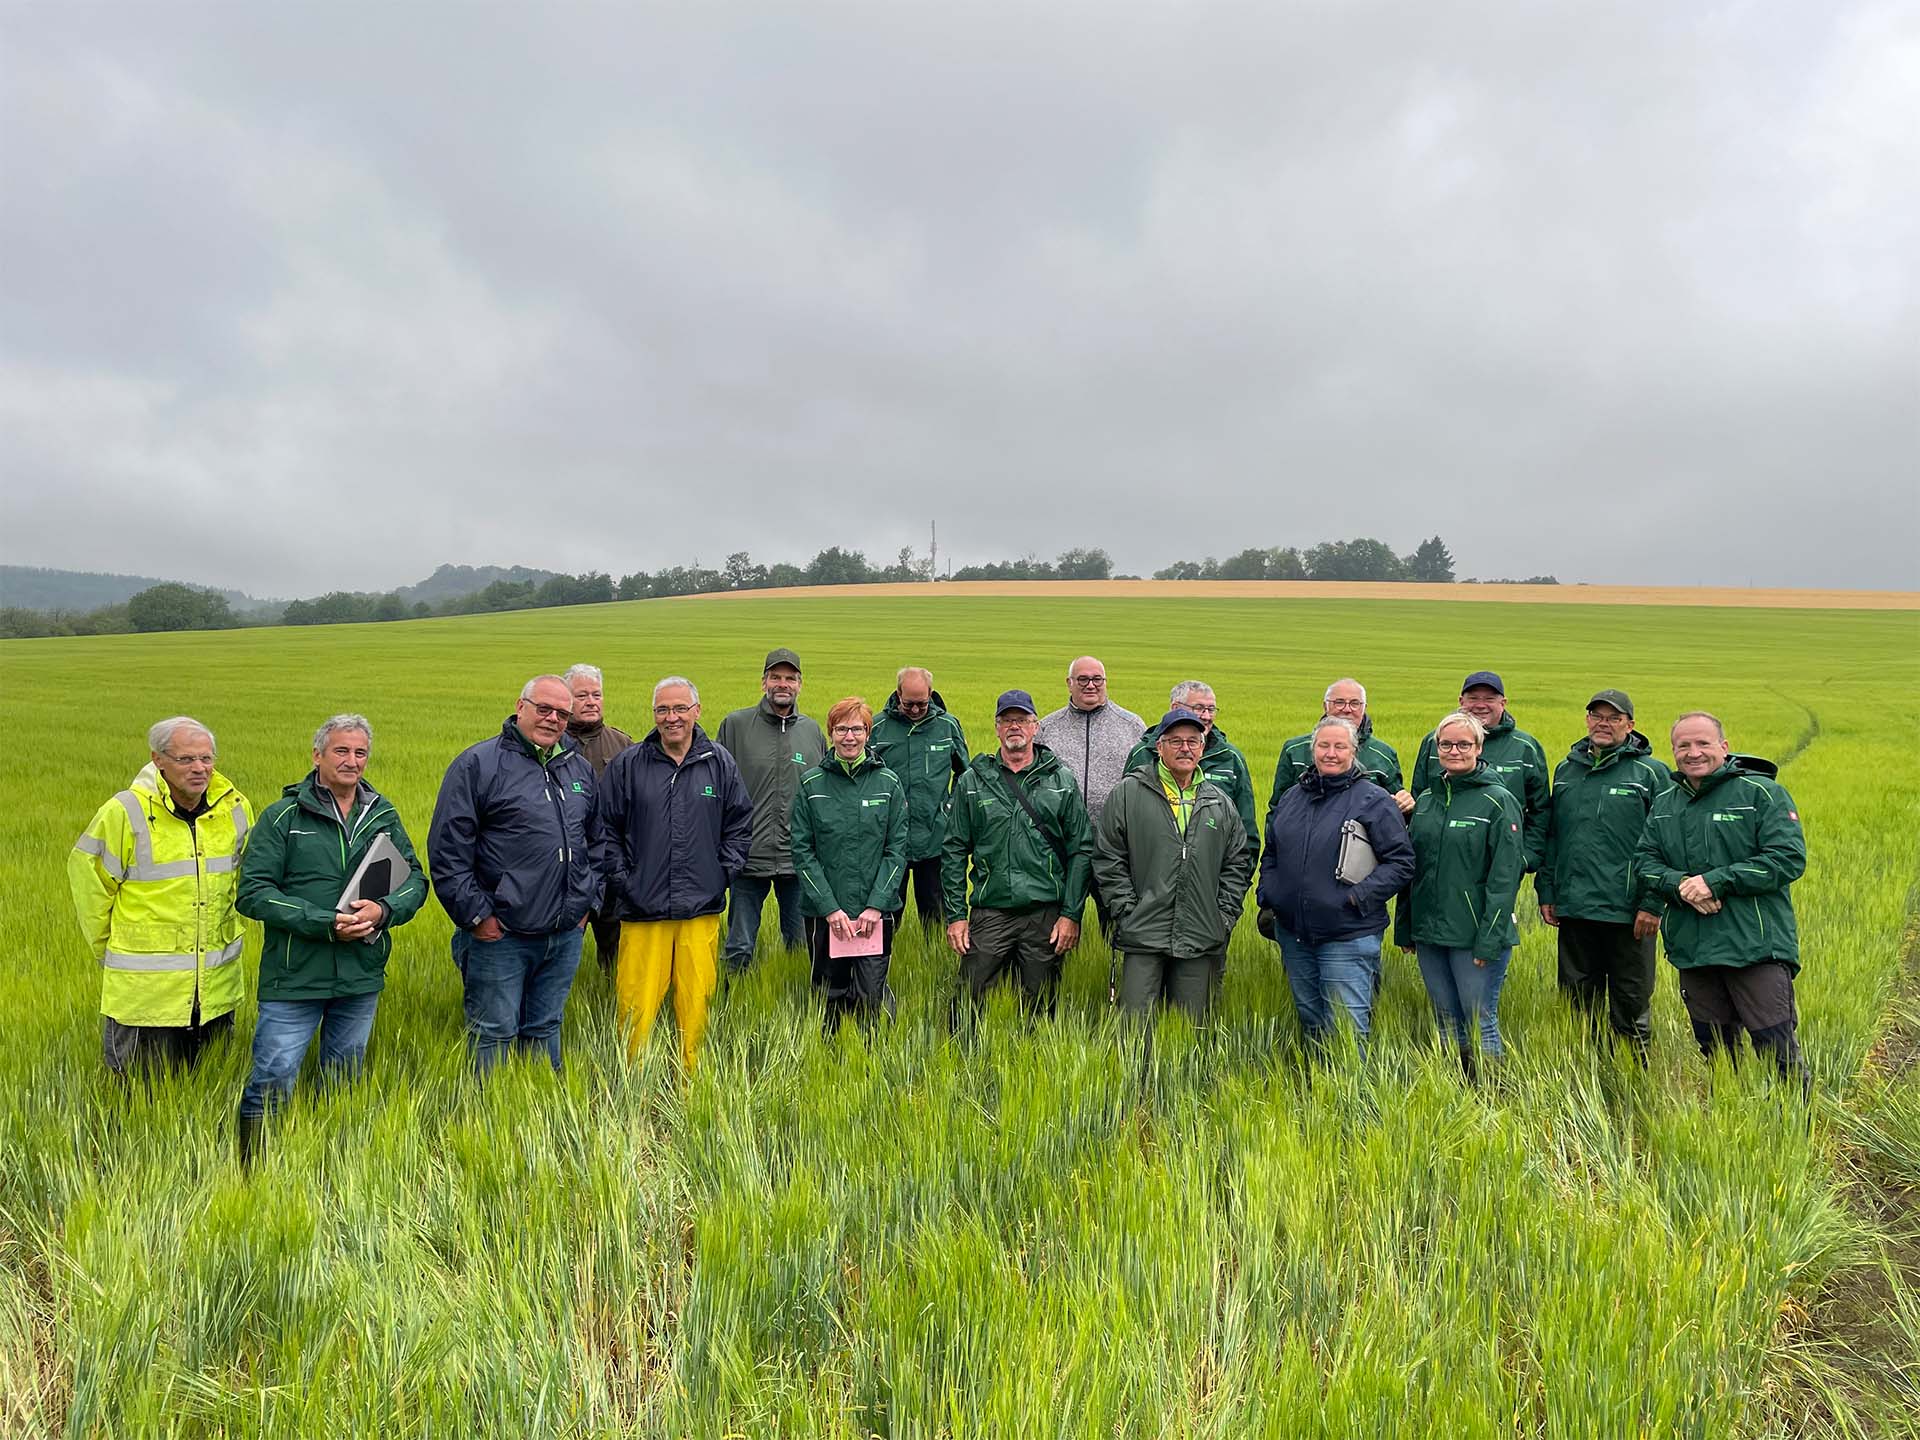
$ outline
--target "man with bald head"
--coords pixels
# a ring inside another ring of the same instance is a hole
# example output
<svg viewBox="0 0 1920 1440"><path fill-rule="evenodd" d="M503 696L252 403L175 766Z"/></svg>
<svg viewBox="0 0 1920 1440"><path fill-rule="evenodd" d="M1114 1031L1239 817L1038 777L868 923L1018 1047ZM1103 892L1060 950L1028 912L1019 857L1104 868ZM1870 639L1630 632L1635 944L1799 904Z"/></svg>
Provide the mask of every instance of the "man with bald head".
<svg viewBox="0 0 1920 1440"><path fill-rule="evenodd" d="M1146 730L1143 718L1109 700L1107 670L1098 658L1084 655L1072 661L1067 674L1068 703L1040 720L1037 741L1053 752L1076 780L1091 826L1097 830L1106 799L1127 771L1128 758ZM1108 933L1110 914L1097 882L1092 890L1103 933Z"/></svg>
<svg viewBox="0 0 1920 1440"><path fill-rule="evenodd" d="M129 784L100 807L67 858L70 888L83 938L102 971L103 1059L116 1075L191 1066L209 1039L229 1033L242 990L243 923L235 907L239 856L253 816L247 799L216 767L217 747L211 730L184 714L160 721L148 733L150 759Z"/></svg>

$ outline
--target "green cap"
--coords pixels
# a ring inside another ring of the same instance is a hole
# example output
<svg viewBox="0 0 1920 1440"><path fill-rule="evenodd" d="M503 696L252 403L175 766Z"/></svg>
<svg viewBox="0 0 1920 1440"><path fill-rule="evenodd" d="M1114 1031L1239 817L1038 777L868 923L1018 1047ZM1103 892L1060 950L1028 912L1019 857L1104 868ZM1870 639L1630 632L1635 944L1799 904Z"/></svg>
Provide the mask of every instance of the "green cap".
<svg viewBox="0 0 1920 1440"><path fill-rule="evenodd" d="M1608 705L1629 719L1634 719L1634 708L1628 695L1622 690L1609 688L1597 692L1587 703L1586 707L1589 711L1599 704Z"/></svg>
<svg viewBox="0 0 1920 1440"><path fill-rule="evenodd" d="M802 669L799 658L791 648L779 647L768 652L763 669L763 674L779 665L787 665L799 673Z"/></svg>

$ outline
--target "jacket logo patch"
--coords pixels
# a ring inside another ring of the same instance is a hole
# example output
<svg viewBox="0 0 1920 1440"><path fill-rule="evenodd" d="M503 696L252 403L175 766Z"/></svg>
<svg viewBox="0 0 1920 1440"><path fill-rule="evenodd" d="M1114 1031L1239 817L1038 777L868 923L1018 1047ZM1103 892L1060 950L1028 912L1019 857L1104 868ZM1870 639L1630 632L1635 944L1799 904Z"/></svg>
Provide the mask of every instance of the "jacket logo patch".
<svg viewBox="0 0 1920 1440"><path fill-rule="evenodd" d="M1635 796L1638 792L1631 788L1617 787L1609 787L1607 794L1614 796Z"/></svg>
<svg viewBox="0 0 1920 1440"><path fill-rule="evenodd" d="M716 794L715 789L712 785L703 786L702 794L706 797L715 797Z"/></svg>
<svg viewBox="0 0 1920 1440"><path fill-rule="evenodd" d="M802 752L794 752L792 759L794 763L801 764L805 764L805 758Z"/></svg>
<svg viewBox="0 0 1920 1440"><path fill-rule="evenodd" d="M1217 822L1213 817L1209 816L1205 820L1206 828L1213 829L1217 829Z"/></svg>
<svg viewBox="0 0 1920 1440"><path fill-rule="evenodd" d="M571 783L572 792L578 794L584 793L584 784L577 780Z"/></svg>
<svg viewBox="0 0 1920 1440"><path fill-rule="evenodd" d="M1721 812L1715 812L1710 818L1715 822L1737 822L1745 819L1743 815Z"/></svg>

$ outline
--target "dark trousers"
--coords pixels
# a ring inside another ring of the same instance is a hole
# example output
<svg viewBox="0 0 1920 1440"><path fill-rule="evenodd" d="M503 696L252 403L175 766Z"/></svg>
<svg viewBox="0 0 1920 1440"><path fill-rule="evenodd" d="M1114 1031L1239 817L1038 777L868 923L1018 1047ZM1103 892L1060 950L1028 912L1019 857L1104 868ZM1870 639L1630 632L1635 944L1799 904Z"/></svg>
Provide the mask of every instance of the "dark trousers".
<svg viewBox="0 0 1920 1440"><path fill-rule="evenodd" d="M745 971L753 963L762 921L762 913L768 892L772 890L776 898L782 943L789 949L798 948L806 941L807 927L800 910L800 888L797 874L755 876L741 875L730 886L725 945L725 960L729 970L737 973Z"/></svg>
<svg viewBox="0 0 1920 1440"><path fill-rule="evenodd" d="M1112 935L1112 927L1110 907L1106 898L1102 893L1096 880L1089 878L1089 896L1093 902L1101 934L1111 945Z"/></svg>
<svg viewBox="0 0 1920 1440"><path fill-rule="evenodd" d="M909 877L911 879L916 911L920 922L927 926L943 925L943 906L941 857L936 855L925 859L910 861L902 877L898 901L895 908L895 914L904 915Z"/></svg>
<svg viewBox="0 0 1920 1440"><path fill-rule="evenodd" d="M1562 917L1558 929L1558 984L1578 1010L1587 1015L1597 1028L1603 1010L1611 1030L1644 1052L1651 1038L1650 1012L1656 961L1654 936L1636 941L1632 924Z"/></svg>
<svg viewBox="0 0 1920 1440"><path fill-rule="evenodd" d="M1198 1025L1205 1020L1224 965L1224 951L1193 957L1178 957L1165 954L1128 950L1124 955L1119 988L1119 1001L1124 1010L1144 1016L1160 1000L1184 1010Z"/></svg>
<svg viewBox="0 0 1920 1440"><path fill-rule="evenodd" d="M895 916L882 916L882 952L876 955L832 957L831 953L831 929L826 920L815 918L809 942L813 985L824 992L826 1000L825 1030L830 1034L846 1015L853 1015L865 1026L883 1011L891 1017L895 1009L894 998L887 984L891 951L896 925Z"/></svg>
<svg viewBox="0 0 1920 1440"><path fill-rule="evenodd" d="M593 937L596 955L602 972L611 977L615 972L618 958L620 927L619 919L593 914L589 916L589 929Z"/></svg>
<svg viewBox="0 0 1920 1440"><path fill-rule="evenodd" d="M1054 953L1050 936L1060 913L1058 906L1044 906L1014 911L974 907L969 917L970 949L961 959L961 984L967 998L977 1008L990 987L1004 975L1017 977L1028 1010L1053 1014L1064 958Z"/></svg>
<svg viewBox="0 0 1920 1440"><path fill-rule="evenodd" d="M1791 968L1783 962L1770 960L1744 966L1697 966L1680 970L1681 992L1698 1045L1707 1059L1723 1048L1736 1065L1740 1057L1742 1032L1749 1037L1756 1052L1771 1056L1781 1074L1805 1073L1797 1040L1797 1013Z"/></svg>
<svg viewBox="0 0 1920 1440"><path fill-rule="evenodd" d="M207 1044L230 1034L234 1025L232 1012L205 1022L178 1026L132 1026L103 1015L103 1059L108 1070L115 1075L149 1077L158 1074L194 1067Z"/></svg>

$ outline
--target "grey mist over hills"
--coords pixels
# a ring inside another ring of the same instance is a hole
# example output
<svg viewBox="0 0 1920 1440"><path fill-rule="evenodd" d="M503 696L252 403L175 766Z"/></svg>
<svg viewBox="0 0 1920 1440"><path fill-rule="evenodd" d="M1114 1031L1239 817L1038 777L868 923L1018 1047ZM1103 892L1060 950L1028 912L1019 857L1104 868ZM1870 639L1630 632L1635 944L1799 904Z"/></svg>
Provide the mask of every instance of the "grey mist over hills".
<svg viewBox="0 0 1920 1440"><path fill-rule="evenodd" d="M171 578L0 564L0 605L44 612L81 613L124 603L136 594ZM435 604L479 592L497 581L541 584L555 572L520 566L481 566L442 564L426 579L394 590L404 604ZM236 613L280 610L288 601L283 598L258 598L237 590L221 591Z"/></svg>

